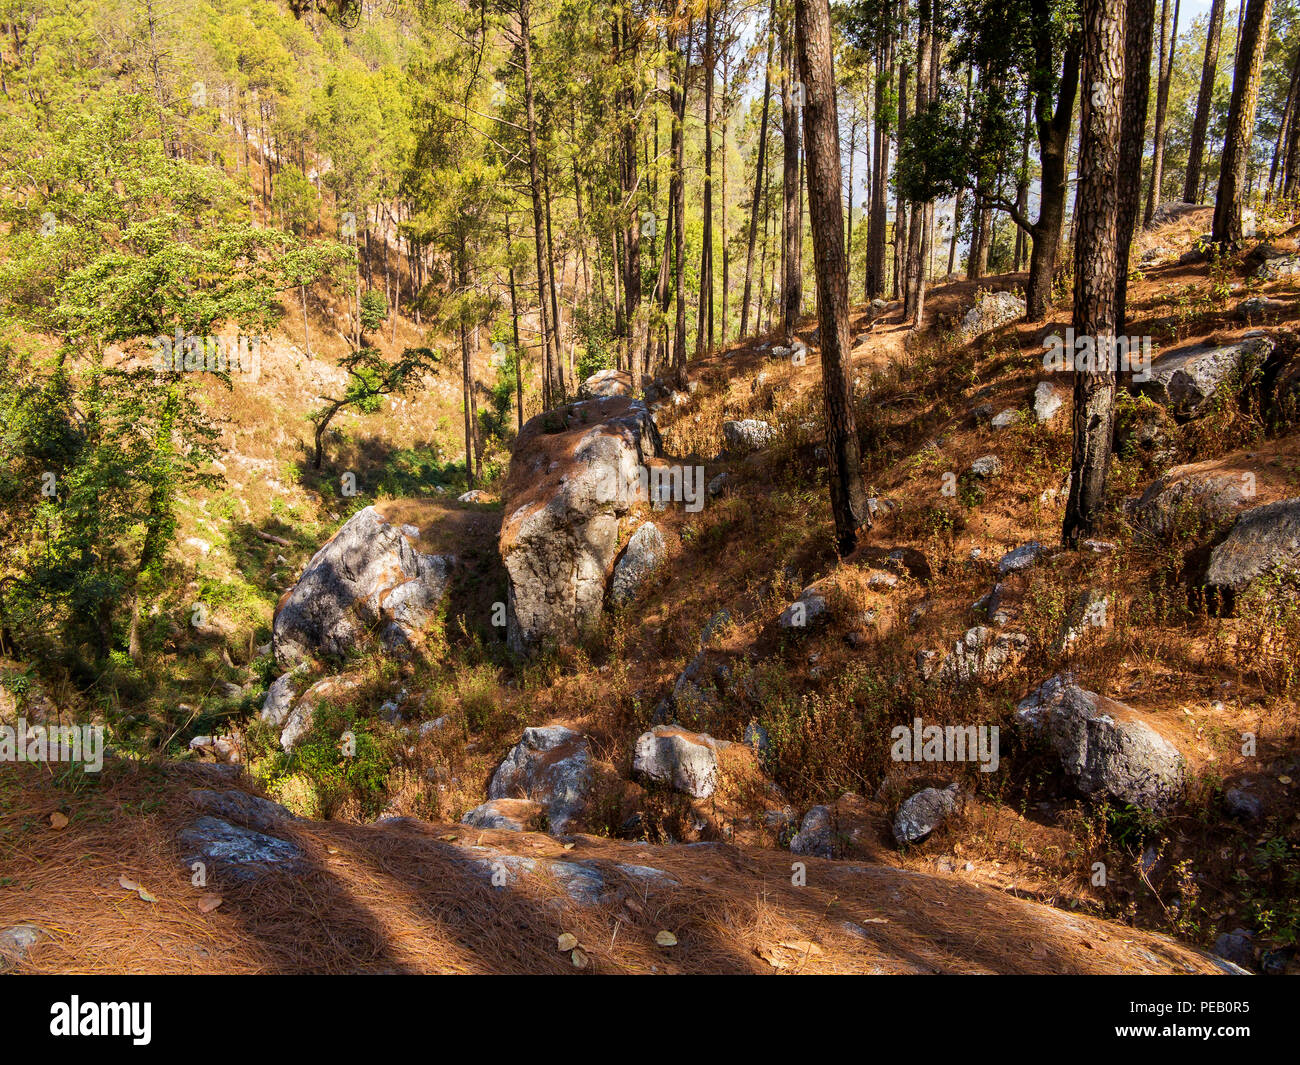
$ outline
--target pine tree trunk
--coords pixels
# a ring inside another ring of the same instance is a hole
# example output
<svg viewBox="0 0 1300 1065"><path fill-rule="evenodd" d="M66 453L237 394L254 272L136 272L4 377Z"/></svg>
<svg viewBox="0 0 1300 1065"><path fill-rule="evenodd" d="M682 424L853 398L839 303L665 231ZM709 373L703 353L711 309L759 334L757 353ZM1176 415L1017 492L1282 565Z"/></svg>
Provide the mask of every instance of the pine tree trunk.
<svg viewBox="0 0 1300 1065"><path fill-rule="evenodd" d="M1221 158L1219 182L1215 208L1212 238L1220 247L1237 248L1241 243L1245 179L1263 59L1268 37L1267 31L1271 10L1271 0L1248 0L1246 8L1226 126L1225 141Z"/></svg>
<svg viewBox="0 0 1300 1065"><path fill-rule="evenodd" d="M802 245L800 178L800 140L798 107L795 99L794 48L788 23L783 28L782 116L783 128L783 275L781 305L783 338L787 346L792 342L802 301L801 253Z"/></svg>
<svg viewBox="0 0 1300 1065"><path fill-rule="evenodd" d="M1120 156L1120 160L1135 161L1141 158L1145 134L1154 26L1154 6L1150 0L1126 0L1126 38L1125 71ZM1117 281L1115 305L1116 334L1124 335L1125 329L1129 252L1137 220L1141 181L1141 167L1126 164L1120 172L1117 208Z"/></svg>
<svg viewBox="0 0 1300 1065"><path fill-rule="evenodd" d="M1168 98L1172 71L1174 46L1176 41L1179 7L1179 0L1174 0L1171 24L1170 17L1169 0L1162 0L1161 33L1161 45L1159 61L1159 75L1153 137L1152 170L1143 224L1149 224L1160 201L1163 178L1163 166ZM1141 156L1124 156L1137 159Z"/></svg>
<svg viewBox="0 0 1300 1065"><path fill-rule="evenodd" d="M1083 10L1083 72L1082 139L1079 158L1079 212L1076 218L1074 309L1073 325L1077 336L1093 338L1100 358L1113 350L1117 266L1116 223L1125 68L1124 11L1110 0L1085 0ZM1106 361L1092 368L1076 368L1074 383L1072 473L1063 530L1063 544L1076 548L1080 538L1094 535L1101 517L1112 444L1116 382L1115 370Z"/></svg>
<svg viewBox="0 0 1300 1065"><path fill-rule="evenodd" d="M1225 0L1212 0L1207 29L1206 46L1194 120L1190 137L1188 163L1182 200L1191 203L1198 201L1202 162L1214 84L1216 76Z"/></svg>
<svg viewBox="0 0 1300 1065"><path fill-rule="evenodd" d="M552 395L551 380L554 366L558 366L559 358L557 342L551 330L548 314L547 272L545 267L546 249L543 214L531 53L530 0L519 0L519 18L525 97L530 187L532 201L536 275L538 290L540 325L544 357L543 362L543 408L550 409L559 398Z"/></svg>
<svg viewBox="0 0 1300 1065"><path fill-rule="evenodd" d="M747 335L752 292L751 287L759 213L762 208L766 171L766 155L771 89L770 71L774 47L775 35L776 2L772 0L769 16L767 47L764 68L764 83L753 197L750 216L739 335L743 338ZM759 289L760 304L763 290L760 276ZM756 332L759 318L756 314Z"/></svg>
<svg viewBox="0 0 1300 1065"><path fill-rule="evenodd" d="M870 525L867 507L848 366L850 344L847 260L844 249L843 206L830 14L827 0L794 0L797 44L805 89L804 128L808 149L808 188L818 294L822 379L826 419L826 444L829 455L830 491L838 551L845 555L856 547L858 528Z"/></svg>

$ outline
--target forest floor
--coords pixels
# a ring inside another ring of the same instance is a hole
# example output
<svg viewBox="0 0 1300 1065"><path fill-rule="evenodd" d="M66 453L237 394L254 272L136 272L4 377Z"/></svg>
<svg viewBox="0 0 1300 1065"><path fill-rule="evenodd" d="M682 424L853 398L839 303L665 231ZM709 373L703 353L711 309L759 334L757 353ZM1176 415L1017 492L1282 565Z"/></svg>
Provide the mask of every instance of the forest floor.
<svg viewBox="0 0 1300 1065"><path fill-rule="evenodd" d="M1021 543L1059 541L1069 450L1069 378L1062 412L1041 425L1027 413L1043 373L1043 339L1069 325L1067 298L1043 324L1013 323L969 340L954 331L979 289L1014 289L1023 274L934 284L927 299L932 328L918 338L888 309L855 308L853 358L869 495L889 503L855 555L836 560L817 453L821 374L811 319L799 331L810 347L805 365L770 357L774 336L746 338L689 365L695 394L658 414L668 462L697 462L732 479L725 494L696 514L674 507L652 514L669 544L669 565L587 646L516 673L502 665L482 616L504 587L496 546L500 507L406 498L394 481L380 509L418 524L472 563L449 608L450 657L408 668L369 662L359 704L399 685L422 693L426 718L448 713L457 725L390 777L377 810L349 797L286 828L306 857L306 872L270 885L223 887L219 909L203 915L174 841L194 788L228 786L216 767L114 763L97 779L60 780L30 765L0 776L0 926L31 921L46 935L21 966L26 971L337 971L538 972L573 968L555 937L572 932L593 972L1212 972L1218 967L1196 949L1236 925L1273 926L1283 946L1300 921L1284 902L1300 848L1300 718L1293 674L1295 618L1256 610L1218 618L1187 607L1188 544L1142 538L1122 505L1177 463L1255 475L1260 501L1300 495L1300 432L1269 430L1254 411L1227 407L1171 430L1168 454L1120 448L1112 474L1113 509L1101 536L1117 549L1094 555L1061 554L1009 585L1010 601L1034 649L997 682L963 694L935 692L914 677L917 651L945 649L979 620L971 605L992 587L996 559ZM1081 805L1044 761L1025 754L994 782L973 771L965 811L922 846L900 852L887 840L899 799L940 779L925 767L891 764L878 735L862 727L862 705L925 709L927 719L1004 723L1025 691L1066 668L1086 687L1130 704L1179 745L1194 771L1187 804L1163 818ZM771 774L797 809L833 804L839 861L807 860L807 886L795 887L784 840L748 830L743 801L692 829L681 806L654 807L648 839L697 841L698 847L616 839L628 810L648 801L628 780L632 742L700 644L701 629L725 610L709 653L754 680L758 691L710 717L707 731L732 740L757 719L772 737ZM1135 250L1172 249L1132 275L1130 334L1151 336L1158 351L1198 340L1228 340L1261 326L1291 345L1300 315L1300 278L1260 284L1245 254L1230 263L1177 263L1209 219L1194 215L1141 237ZM613 785L598 805L606 812L569 846L543 833L480 832L455 822L484 797L486 781L523 726L558 722L583 730ZM287 464L283 421L243 407L229 463L234 521L292 541L283 551L232 533L225 576L259 590L245 650L229 668L257 666L253 631L337 518L281 472L282 498L241 489ZM501 893L473 861L593 862L610 891L598 902L577 902L563 875L520 877ZM388 463L455 429L450 379L443 400L399 408L397 444L374 435ZM776 628L775 616L813 580L827 582L835 609L829 625L796 639ZM1053 642L1080 591L1098 586L1110 596L1109 626L1071 648ZM748 416L781 423L776 445L744 460L721 455L722 422ZM933 577L873 590L865 572L885 549L919 551ZM977 495L945 496L945 476L995 453L1005 469ZM1251 827L1225 816L1222 791L1245 781L1265 803L1268 819ZM267 404L302 404L298 371L272 369ZM364 471L371 421L361 417L341 445ZM1255 294L1283 302L1261 322L1238 319L1237 304ZM973 411L982 405L1025 413L1014 426L995 430ZM254 759L243 787L289 801ZM200 538L216 524L204 505L187 531ZM261 691L224 711L226 721L255 706ZM1097 860L1111 868L1105 889L1090 879ZM1258 735L1256 756L1242 756L1239 736ZM119 876L147 888L153 903L119 885ZM657 931L672 931L676 947L656 946ZM1294 252L1294 229L1272 242ZM1122 398L1121 421L1142 404Z"/></svg>

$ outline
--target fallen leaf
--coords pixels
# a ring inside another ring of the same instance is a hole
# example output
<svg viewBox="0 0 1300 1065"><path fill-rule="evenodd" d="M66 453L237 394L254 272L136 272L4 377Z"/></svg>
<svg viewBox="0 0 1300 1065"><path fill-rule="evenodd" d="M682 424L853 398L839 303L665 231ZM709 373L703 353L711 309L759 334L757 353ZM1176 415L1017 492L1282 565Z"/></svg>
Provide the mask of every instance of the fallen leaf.
<svg viewBox="0 0 1300 1065"><path fill-rule="evenodd" d="M575 948L572 952L571 957L572 964L577 968L581 969L586 967L588 963L588 959L584 952L580 949Z"/></svg>
<svg viewBox="0 0 1300 1065"><path fill-rule="evenodd" d="M642 914L644 911L642 906L634 899L629 897L623 900L623 905L632 912L638 914Z"/></svg>
<svg viewBox="0 0 1300 1065"><path fill-rule="evenodd" d="M801 940L797 941L783 941L779 943L780 946L788 949L797 951L806 955L814 956L818 956L823 953L820 947L811 941Z"/></svg>
<svg viewBox="0 0 1300 1065"><path fill-rule="evenodd" d="M124 875L121 875L118 882L121 887L129 891L136 891L139 886L136 882L128 878Z"/></svg>
<svg viewBox="0 0 1300 1065"><path fill-rule="evenodd" d="M656 944L662 947L669 947L676 946L678 942L676 936L670 931L666 930L662 930L657 933L655 938Z"/></svg>
<svg viewBox="0 0 1300 1065"><path fill-rule="evenodd" d="M576 936L566 932L560 935L557 939L557 949L562 952L574 950L578 945L578 940Z"/></svg>
<svg viewBox="0 0 1300 1065"><path fill-rule="evenodd" d="M65 828L69 823L69 819L66 815L59 811L55 811L49 818L52 828L57 830Z"/></svg>
<svg viewBox="0 0 1300 1065"><path fill-rule="evenodd" d="M457 833L449 833L438 837L441 841L456 842L459 838Z"/></svg>
<svg viewBox="0 0 1300 1065"><path fill-rule="evenodd" d="M768 962L768 964L777 969L786 969L790 967L789 962L773 949L769 948L756 948L755 953L762 959Z"/></svg>
<svg viewBox="0 0 1300 1065"><path fill-rule="evenodd" d="M206 914L212 912L222 905L223 899L218 895L208 894L201 897L198 902L198 908L201 913Z"/></svg>
<svg viewBox="0 0 1300 1065"><path fill-rule="evenodd" d="M1292 778L1287 775L1283 775L1278 777L1279 783L1286 785L1290 785L1292 782Z"/></svg>
<svg viewBox="0 0 1300 1065"><path fill-rule="evenodd" d="M137 887L137 893L140 899L148 903L155 903L159 900L149 892L143 886Z"/></svg>

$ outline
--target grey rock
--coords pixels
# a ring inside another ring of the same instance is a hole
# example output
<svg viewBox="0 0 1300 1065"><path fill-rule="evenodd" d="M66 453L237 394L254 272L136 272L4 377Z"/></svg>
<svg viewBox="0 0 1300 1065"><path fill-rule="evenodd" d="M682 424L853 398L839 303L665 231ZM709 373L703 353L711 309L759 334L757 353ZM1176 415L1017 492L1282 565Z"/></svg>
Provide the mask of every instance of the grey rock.
<svg viewBox="0 0 1300 1065"><path fill-rule="evenodd" d="M1225 805L1231 816L1240 820L1251 823L1260 821L1263 816L1263 807L1260 798L1256 795L1238 788L1231 788L1225 794Z"/></svg>
<svg viewBox="0 0 1300 1065"><path fill-rule="evenodd" d="M894 839L899 845L919 843L956 811L960 804L960 794L958 785L954 783L943 789L927 788L911 796L900 805L894 820L892 830Z"/></svg>
<svg viewBox="0 0 1300 1065"><path fill-rule="evenodd" d="M982 456L974 460L969 468L970 475L982 479L999 476L1003 471L1003 462L998 456L990 454Z"/></svg>
<svg viewBox="0 0 1300 1065"><path fill-rule="evenodd" d="M720 496L727 487L730 482L730 478L727 471L723 471L718 474L708 482L706 489L707 493L710 498L716 498Z"/></svg>
<svg viewBox="0 0 1300 1065"><path fill-rule="evenodd" d="M1154 535L1163 536L1178 530L1185 521L1204 531L1210 530L1229 520L1254 498L1253 486L1239 474L1212 474L1185 467L1175 467L1148 487L1135 507L1135 515L1141 527Z"/></svg>
<svg viewBox="0 0 1300 1065"><path fill-rule="evenodd" d="M956 644L954 650L944 657L933 677L941 683L961 684L994 680L1028 648L1028 638L1024 633L1008 632L997 632L984 626L975 626L967 631ZM930 680L922 670L922 678ZM932 659L925 664L931 667Z"/></svg>
<svg viewBox="0 0 1300 1065"><path fill-rule="evenodd" d="M1024 317L1026 310L1025 300L1012 292L979 292L974 304L962 318L960 329L962 335L969 337L975 336Z"/></svg>
<svg viewBox="0 0 1300 1065"><path fill-rule="evenodd" d="M219 791L207 789L194 789L189 792L189 800L206 814L212 815L226 821L235 822L261 832L273 831L287 821L297 820L296 816L286 808L272 801L237 790Z"/></svg>
<svg viewBox="0 0 1300 1065"><path fill-rule="evenodd" d="M512 482L524 485L507 501L499 546L508 576L507 615L507 646L516 653L529 653L547 643L573 643L596 626L604 610L607 576L617 551L621 518L636 502L646 460L663 452L659 434L644 403L617 398L573 405L536 416L526 424L511 462ZM572 458L561 475L540 481L531 476L532 464L541 464L550 452L553 426L572 437ZM518 476L521 466L530 476Z"/></svg>
<svg viewBox="0 0 1300 1065"><path fill-rule="evenodd" d="M490 783L488 799L528 798L546 809L549 831L553 834L565 834L583 811L591 781L591 769L588 742L580 734L561 726L525 729L522 737L495 772Z"/></svg>
<svg viewBox="0 0 1300 1065"><path fill-rule="evenodd" d="M288 670L316 654L342 659L360 643L368 630L381 626L381 637L392 650L414 642L446 592L455 560L452 556L425 554L416 549L403 531L384 520L372 505L358 512L315 554L276 614L273 625L274 655L281 668Z"/></svg>
<svg viewBox="0 0 1300 1065"><path fill-rule="evenodd" d="M1254 296L1241 301L1234 310L1234 315L1238 318L1248 321L1260 320L1266 317L1278 317L1288 312L1288 306L1286 302L1261 296Z"/></svg>
<svg viewBox="0 0 1300 1065"><path fill-rule="evenodd" d="M1255 956L1253 934L1246 929L1238 928L1230 932L1223 933L1217 937L1214 947L1214 953L1228 961L1243 967L1255 966Z"/></svg>
<svg viewBox="0 0 1300 1065"><path fill-rule="evenodd" d="M207 865L209 874L215 870L219 876L237 882L250 882L275 871L296 874L303 870L303 854L297 846L284 840L250 829L236 826L216 817L202 816L178 835L183 855L182 864L188 872L196 861Z"/></svg>
<svg viewBox="0 0 1300 1065"><path fill-rule="evenodd" d="M528 822L543 809L540 805L529 800L505 799L492 799L466 812L461 819L462 823L478 828L522 832L527 830Z"/></svg>
<svg viewBox="0 0 1300 1065"><path fill-rule="evenodd" d="M668 784L676 790L696 798L707 798L716 790L719 774L718 753L731 745L702 733L693 733L671 726L657 726L637 738L632 767L634 773L642 775L656 783Z"/></svg>
<svg viewBox="0 0 1300 1065"><path fill-rule="evenodd" d="M1143 716L1126 705L1080 688L1068 673L1051 678L1018 704L1017 717L1027 728L1043 737L1058 756L1067 775L1085 795L1101 795L1156 810L1167 808L1181 795L1185 774L1185 762L1177 748L1143 720Z"/></svg>
<svg viewBox="0 0 1300 1065"><path fill-rule="evenodd" d="M779 627L786 630L804 630L827 618L828 614L828 605L825 597L814 585L805 588L798 599L786 607L778 618Z"/></svg>
<svg viewBox="0 0 1300 1065"><path fill-rule="evenodd" d="M1019 411L1015 409L1005 409L993 417L990 423L992 428L997 430L1006 429L1019 423L1021 415Z"/></svg>
<svg viewBox="0 0 1300 1065"><path fill-rule="evenodd" d="M1273 571L1297 572L1300 568L1300 497L1275 502L1247 510L1238 517L1226 539L1212 550L1204 584L1231 606L1235 598L1260 578Z"/></svg>
<svg viewBox="0 0 1300 1065"><path fill-rule="evenodd" d="M647 521L641 525L631 537L615 568L611 583L610 598L615 605L622 606L634 599L645 582L662 563L666 556L666 544L655 523Z"/></svg>
<svg viewBox="0 0 1300 1065"><path fill-rule="evenodd" d="M604 398L618 396L631 396L633 389L631 377L626 372L611 368L600 370L588 377L579 387L579 396L583 399Z"/></svg>
<svg viewBox="0 0 1300 1065"><path fill-rule="evenodd" d="M790 851L796 854L830 859L834 856L834 840L832 826L832 815L830 809L822 804L811 808L803 818L799 830L791 840L789 846Z"/></svg>
<svg viewBox="0 0 1300 1065"><path fill-rule="evenodd" d="M41 939L46 938L46 933L37 926L30 924L19 924L0 931L0 973L20 964L25 960L28 953Z"/></svg>
<svg viewBox="0 0 1300 1065"><path fill-rule="evenodd" d="M1284 255L1267 259L1261 264L1256 273L1257 278L1267 281L1272 281L1300 274L1300 256L1293 255L1289 256Z"/></svg>
<svg viewBox="0 0 1300 1065"><path fill-rule="evenodd" d="M1022 571L1029 568L1039 561L1044 552L1041 544L1036 541L1031 541L1006 553L998 562L998 574L1004 576L1008 574Z"/></svg>
<svg viewBox="0 0 1300 1065"><path fill-rule="evenodd" d="M278 728L283 726L300 694L304 679L308 672L307 663L302 664L283 674L274 681L268 690L260 715L261 719Z"/></svg>
<svg viewBox="0 0 1300 1065"><path fill-rule="evenodd" d="M1150 380L1139 384L1139 389L1175 413L1186 416L1194 416L1208 409L1220 389L1247 367L1261 363L1274 349L1274 341L1265 335L1250 334L1230 344L1201 343L1164 352L1152 362Z"/></svg>
<svg viewBox="0 0 1300 1065"><path fill-rule="evenodd" d="M1065 394L1048 381L1042 381L1037 385L1034 396L1033 407L1036 421L1041 424L1051 420L1064 404Z"/></svg>
<svg viewBox="0 0 1300 1065"><path fill-rule="evenodd" d="M775 439L776 431L769 423L757 419L728 420L722 424L727 449L732 452L743 455L766 448Z"/></svg>

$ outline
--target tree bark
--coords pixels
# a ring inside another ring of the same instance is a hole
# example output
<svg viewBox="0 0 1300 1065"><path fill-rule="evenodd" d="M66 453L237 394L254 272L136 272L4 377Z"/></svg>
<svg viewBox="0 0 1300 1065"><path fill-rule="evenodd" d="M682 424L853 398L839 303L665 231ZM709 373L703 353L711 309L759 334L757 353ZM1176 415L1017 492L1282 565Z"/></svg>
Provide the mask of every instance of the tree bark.
<svg viewBox="0 0 1300 1065"><path fill-rule="evenodd" d="M783 242L782 327L785 342L788 346L793 339L802 301L802 278L801 263L802 241L800 183L800 140L798 108L795 98L794 48L788 23L783 28L782 110L783 114Z"/></svg>
<svg viewBox="0 0 1300 1065"><path fill-rule="evenodd" d="M1267 32L1271 9L1271 0L1248 0L1234 74L1232 95L1227 120L1212 234L1213 241L1221 247L1238 248L1242 238L1242 214L1245 180L1263 58L1267 43Z"/></svg>
<svg viewBox="0 0 1300 1065"><path fill-rule="evenodd" d="M1212 0L1207 29L1207 36L1201 77L1194 120L1190 137L1188 163L1182 199L1189 203L1197 202L1200 184L1202 162L1211 103L1216 76L1225 0Z"/></svg>
<svg viewBox="0 0 1300 1065"><path fill-rule="evenodd" d="M759 213L762 208L766 169L766 155L771 89L770 71L774 47L775 35L776 3L772 0L769 16L768 36L764 72L764 83L753 197L750 218L740 324L740 334L742 338L747 335L752 290L751 286ZM762 286L760 278L759 291L761 304Z"/></svg>
<svg viewBox="0 0 1300 1065"><path fill-rule="evenodd" d="M1173 0L1172 24L1170 18L1170 0L1162 0L1161 37L1156 107L1153 135L1152 170L1143 224L1149 224L1160 202L1166 127L1166 116L1178 22L1179 0ZM1123 158L1140 158L1136 155Z"/></svg>
<svg viewBox="0 0 1300 1065"><path fill-rule="evenodd" d="M1154 6L1151 0L1126 0L1126 36L1125 69L1120 158L1126 162L1140 160L1144 142L1148 100L1154 24ZM1125 331L1129 252L1136 225L1141 182L1140 165L1125 165L1120 173L1117 207L1117 269L1115 311L1116 332L1122 335Z"/></svg>
<svg viewBox="0 0 1300 1065"><path fill-rule="evenodd" d="M549 410L557 398L552 395L551 380L554 367L559 365L558 342L551 329L549 320L546 260L546 239L544 227L542 199L531 53L530 0L519 0L519 21L524 81L530 186L532 200L535 258L539 303L539 315L543 346L543 408Z"/></svg>
<svg viewBox="0 0 1300 1065"><path fill-rule="evenodd" d="M858 528L870 526L847 362L850 347L847 260L845 256L841 171L832 52L833 46L828 0L795 0L796 38L805 89L804 127L808 148L808 184L818 296L822 378L826 419L826 442L829 455L830 494L838 549L842 555L856 547Z"/></svg>
<svg viewBox="0 0 1300 1065"><path fill-rule="evenodd" d="M1101 515L1112 446L1116 376L1110 361L1115 330L1117 200L1125 71L1124 12L1110 0L1085 0L1083 11L1083 72L1082 139L1079 160L1079 212L1076 218L1074 310L1073 324L1077 336L1093 338L1099 362L1091 367L1076 366L1072 418L1072 476L1063 527L1063 543L1072 548L1097 530Z"/></svg>

